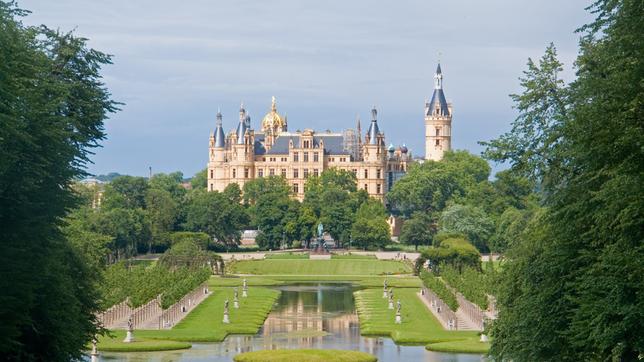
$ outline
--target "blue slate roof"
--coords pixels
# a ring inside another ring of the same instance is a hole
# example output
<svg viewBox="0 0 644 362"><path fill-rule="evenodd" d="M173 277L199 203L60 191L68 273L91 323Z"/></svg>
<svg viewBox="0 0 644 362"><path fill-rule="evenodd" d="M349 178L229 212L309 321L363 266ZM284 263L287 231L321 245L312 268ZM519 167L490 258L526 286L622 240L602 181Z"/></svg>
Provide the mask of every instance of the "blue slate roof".
<svg viewBox="0 0 644 362"><path fill-rule="evenodd" d="M349 151L344 149L344 138L340 135L326 135L322 134L320 135L314 135L313 140L314 147L318 147L321 140L323 141L325 154L346 155L351 155ZM297 147L300 143L300 135L286 135L284 136L278 136L275 141L271 149L261 153L257 153L257 145L256 148L256 154L265 154L270 155L275 154L277 155L288 154L289 145L289 141L293 141L294 146Z"/></svg>
<svg viewBox="0 0 644 362"><path fill-rule="evenodd" d="M440 110L439 115L445 116L449 116L449 111L446 99L444 95L443 88L439 89L435 89L430 102L429 103L427 109L427 116L432 115L438 104Z"/></svg>

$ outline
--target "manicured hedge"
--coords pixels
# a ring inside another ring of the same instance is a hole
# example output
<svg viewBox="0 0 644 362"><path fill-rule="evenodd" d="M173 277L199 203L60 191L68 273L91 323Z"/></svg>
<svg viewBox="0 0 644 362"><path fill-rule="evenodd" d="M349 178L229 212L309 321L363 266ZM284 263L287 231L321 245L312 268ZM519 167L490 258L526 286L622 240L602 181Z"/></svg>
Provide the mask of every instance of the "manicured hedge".
<svg viewBox="0 0 644 362"><path fill-rule="evenodd" d="M423 269L420 273L420 278L422 279L424 286L432 290L439 298L445 302L452 311L456 311L459 305L456 297L453 292L449 290L445 284L437 277L433 275L429 272Z"/></svg>

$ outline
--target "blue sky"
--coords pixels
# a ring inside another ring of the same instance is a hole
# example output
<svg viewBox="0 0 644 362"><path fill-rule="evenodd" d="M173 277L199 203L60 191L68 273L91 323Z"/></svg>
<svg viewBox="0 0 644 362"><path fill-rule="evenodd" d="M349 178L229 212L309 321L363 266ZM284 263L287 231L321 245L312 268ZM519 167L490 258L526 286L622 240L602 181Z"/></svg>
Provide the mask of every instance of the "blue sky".
<svg viewBox="0 0 644 362"><path fill-rule="evenodd" d="M554 42L566 67L565 77L571 79L579 35L573 31L592 18L584 9L590 2L577 0L397 1L299 1L295 0L267 1L23 0L18 5L33 12L23 22L67 30L76 29L77 34L89 38L92 47L113 55L114 65L104 68L105 80L115 99L126 104L106 122L108 138L94 156L90 171L97 174L113 171L146 176L150 165L154 172L182 171L188 177L206 166L209 132L214 129L216 109L221 106L226 133L236 125L240 101L244 102L256 130L274 94L280 114L287 114L290 130L309 128L337 131L355 126L356 115L360 115L365 131L372 105L379 109L379 124L387 143L406 144L415 155L423 155L423 99L431 96L434 72L439 52L446 96L454 105L453 147L478 153L482 150L477 141L491 139L508 129L516 113L507 94L519 91L518 80L529 56L538 59L549 42Z"/></svg>

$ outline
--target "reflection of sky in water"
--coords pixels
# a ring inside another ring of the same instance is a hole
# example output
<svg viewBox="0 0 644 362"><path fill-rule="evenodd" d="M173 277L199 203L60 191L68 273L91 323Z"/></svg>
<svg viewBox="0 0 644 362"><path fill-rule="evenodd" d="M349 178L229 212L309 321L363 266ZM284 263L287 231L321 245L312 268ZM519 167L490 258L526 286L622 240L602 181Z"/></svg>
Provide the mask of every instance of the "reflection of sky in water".
<svg viewBox="0 0 644 362"><path fill-rule="evenodd" d="M477 355L436 353L428 351L422 346L398 346L388 338L361 337L358 319L354 306L352 286L344 284L303 284L279 287L282 293L274 309L270 314L258 334L253 336L229 336L221 343L195 343L191 349L179 351L136 353L101 353L101 361L122 361L133 362L146 361L171 362L232 361L232 357L239 353L267 349L286 349L291 348L359 350L376 355L380 361L472 362L482 361L482 357Z"/></svg>

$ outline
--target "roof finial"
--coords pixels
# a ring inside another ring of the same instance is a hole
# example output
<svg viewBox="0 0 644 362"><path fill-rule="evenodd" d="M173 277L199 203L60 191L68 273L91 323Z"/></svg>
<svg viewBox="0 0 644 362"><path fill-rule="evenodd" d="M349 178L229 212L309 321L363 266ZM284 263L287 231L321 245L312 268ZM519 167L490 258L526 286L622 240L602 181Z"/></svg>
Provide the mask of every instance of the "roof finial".
<svg viewBox="0 0 644 362"><path fill-rule="evenodd" d="M377 113L376 106L374 105L371 112L372 114L372 121L376 121L377 119Z"/></svg>
<svg viewBox="0 0 644 362"><path fill-rule="evenodd" d="M272 112L276 112L276 100L275 96L272 96L272 100L271 109Z"/></svg>
<svg viewBox="0 0 644 362"><path fill-rule="evenodd" d="M217 122L217 124L218 126L222 124L222 116L221 112L220 107L218 107L218 111L216 116Z"/></svg>

